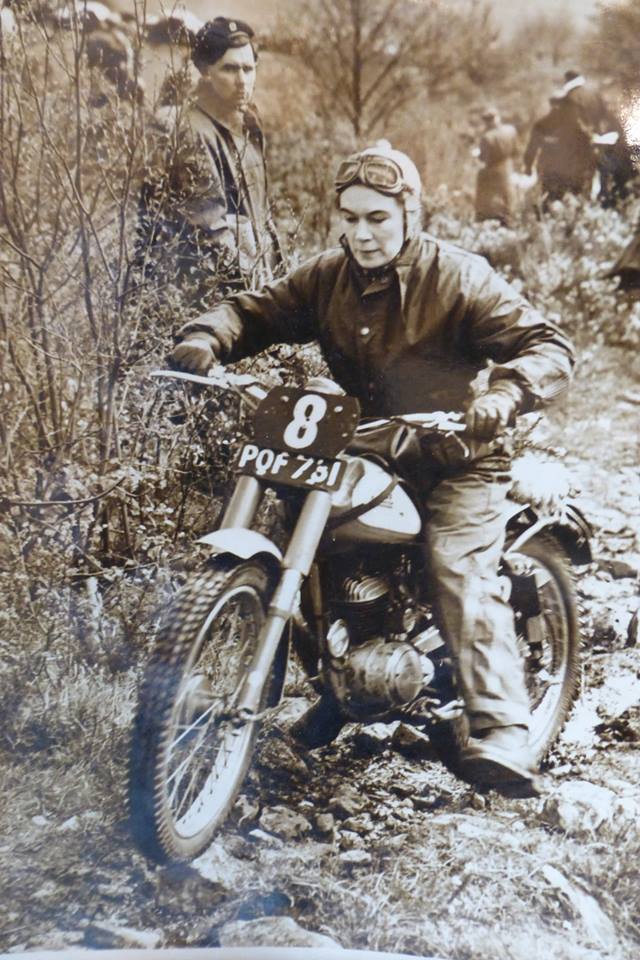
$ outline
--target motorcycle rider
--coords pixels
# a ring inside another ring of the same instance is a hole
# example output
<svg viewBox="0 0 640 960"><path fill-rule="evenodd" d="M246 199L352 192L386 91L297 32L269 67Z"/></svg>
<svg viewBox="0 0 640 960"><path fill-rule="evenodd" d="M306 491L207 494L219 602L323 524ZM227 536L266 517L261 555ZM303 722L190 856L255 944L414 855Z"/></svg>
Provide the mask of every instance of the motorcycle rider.
<svg viewBox="0 0 640 960"><path fill-rule="evenodd" d="M301 343L317 339L334 378L348 393L359 397L364 415L380 416L438 409L465 411L468 448L445 441L434 453L440 462L438 481L426 501L426 548L438 622L453 654L458 686L465 703L471 736L461 755L460 774L470 781L535 791L535 762L527 741L530 711L512 613L497 573L505 536L504 506L509 487L509 453L502 433L516 415L551 402L569 383L573 365L573 348L559 328L547 321L481 258L421 231L420 176L411 159L383 141L345 159L338 167L335 183L338 210L345 228L340 246L318 254L260 292L238 293L180 329L173 362L190 372L205 373L215 361L230 362L256 353L275 343ZM297 725L298 736L310 747L330 742L343 723L325 694ZM481 391L477 374L490 365Z"/></svg>

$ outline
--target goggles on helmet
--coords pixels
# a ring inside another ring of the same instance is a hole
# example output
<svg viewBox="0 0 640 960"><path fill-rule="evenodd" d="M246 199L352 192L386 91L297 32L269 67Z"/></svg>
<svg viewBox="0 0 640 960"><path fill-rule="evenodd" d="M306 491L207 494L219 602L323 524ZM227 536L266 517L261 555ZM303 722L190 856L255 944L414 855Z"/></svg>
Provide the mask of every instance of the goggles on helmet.
<svg viewBox="0 0 640 960"><path fill-rule="evenodd" d="M370 155L360 156L356 155L343 161L338 168L335 179L335 189L340 191L357 182L383 193L390 195L399 195L407 186L401 168L394 160L380 156Z"/></svg>

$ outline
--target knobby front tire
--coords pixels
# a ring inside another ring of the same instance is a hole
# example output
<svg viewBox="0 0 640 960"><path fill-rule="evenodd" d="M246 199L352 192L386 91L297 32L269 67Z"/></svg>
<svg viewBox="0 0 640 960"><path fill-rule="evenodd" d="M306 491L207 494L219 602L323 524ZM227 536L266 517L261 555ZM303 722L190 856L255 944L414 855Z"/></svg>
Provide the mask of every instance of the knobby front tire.
<svg viewBox="0 0 640 960"><path fill-rule="evenodd" d="M192 577L178 594L163 622L156 648L143 679L132 741L129 783L131 822L135 840L146 855L159 862L191 860L205 850L225 819L240 790L253 755L259 723L240 723L231 721L238 689L253 655L267 609L270 590L269 570L259 561L240 562L217 560L201 573ZM270 684L264 686L261 708L270 696Z"/></svg>

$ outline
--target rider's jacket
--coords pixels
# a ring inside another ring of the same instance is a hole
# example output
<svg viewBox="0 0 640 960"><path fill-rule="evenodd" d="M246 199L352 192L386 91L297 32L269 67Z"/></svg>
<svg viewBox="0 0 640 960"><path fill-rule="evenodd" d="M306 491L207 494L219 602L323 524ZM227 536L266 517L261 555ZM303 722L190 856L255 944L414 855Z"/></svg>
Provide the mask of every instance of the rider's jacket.
<svg viewBox="0 0 640 960"><path fill-rule="evenodd" d="M553 400L569 382L574 360L572 345L558 327L541 316L515 289L499 277L484 259L424 233L413 238L391 267L379 273L360 270L344 245L317 255L261 291L235 295L182 328L180 337L197 330L212 334L219 358L228 361L252 355L275 343L301 343L318 339L332 374L347 392L360 398L364 414L378 416L439 409L461 410L470 397L470 384L488 361L493 361L489 381L504 378L517 382L524 391L526 410Z"/></svg>

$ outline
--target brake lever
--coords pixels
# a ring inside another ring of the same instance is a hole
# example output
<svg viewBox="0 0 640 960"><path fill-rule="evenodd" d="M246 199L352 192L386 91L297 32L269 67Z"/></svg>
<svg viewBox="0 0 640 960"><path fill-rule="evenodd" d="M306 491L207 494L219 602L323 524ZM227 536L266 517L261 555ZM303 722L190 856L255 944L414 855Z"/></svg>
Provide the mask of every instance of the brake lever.
<svg viewBox="0 0 640 960"><path fill-rule="evenodd" d="M235 374L228 372L222 364L210 368L207 375L193 374L181 371L167 370L156 370L151 372L151 376L178 380L206 386L215 386L223 388L238 395L239 397L256 405L266 396L268 390L264 387L250 374Z"/></svg>
<svg viewBox="0 0 640 960"><path fill-rule="evenodd" d="M205 385L218 385L222 386L227 385L218 378L210 375L200 375L174 370L155 370L150 372L150 376L160 378L174 379L189 382Z"/></svg>
<svg viewBox="0 0 640 960"><path fill-rule="evenodd" d="M464 420L464 415L456 412L437 412L428 414L422 413L405 414L392 418L397 421L403 422L412 427L426 430L433 429L446 433L452 433L463 432L467 429Z"/></svg>

